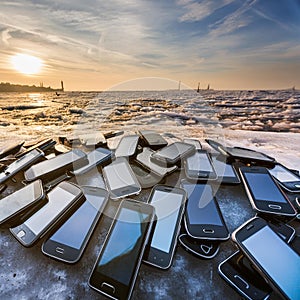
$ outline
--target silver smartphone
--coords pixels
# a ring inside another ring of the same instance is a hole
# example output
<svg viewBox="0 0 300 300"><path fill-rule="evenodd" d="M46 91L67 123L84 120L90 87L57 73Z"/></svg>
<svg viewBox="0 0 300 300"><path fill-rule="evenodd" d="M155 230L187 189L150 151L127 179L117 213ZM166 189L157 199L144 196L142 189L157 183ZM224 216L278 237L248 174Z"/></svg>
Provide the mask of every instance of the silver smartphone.
<svg viewBox="0 0 300 300"><path fill-rule="evenodd" d="M126 158L122 157L119 157L110 164L103 168L103 174L105 182L110 193L110 198L114 200L122 198L131 195L137 194L141 191L141 187L139 182L129 164Z"/></svg>
<svg viewBox="0 0 300 300"><path fill-rule="evenodd" d="M61 175L67 171L70 171L84 166L88 164L87 155L82 151L78 149L74 149L66 153L61 154L50 159L39 163L32 166L27 170L25 171L24 176L27 181L32 181L38 179L49 181Z"/></svg>
<svg viewBox="0 0 300 300"><path fill-rule="evenodd" d="M31 246L41 237L49 230L55 226L62 218L65 214L69 212L78 202L82 195L82 191L77 185L67 182L60 182L52 191L48 193L48 203L46 204L39 210L29 218L25 222L20 225L10 229L11 232L16 239L23 245L27 247Z"/></svg>
<svg viewBox="0 0 300 300"><path fill-rule="evenodd" d="M10 223L11 226L14 221L19 215L23 214L44 199L45 196L41 180L36 180L11 194L0 200L0 226L6 223Z"/></svg>
<svg viewBox="0 0 300 300"><path fill-rule="evenodd" d="M44 152L38 149L35 149L31 151L10 164L8 167L3 170L4 171L0 173L0 184L4 182L15 175L17 173L27 168L38 161L44 156Z"/></svg>
<svg viewBox="0 0 300 300"><path fill-rule="evenodd" d="M137 148L137 147L139 140L139 136L137 135L129 135L127 136L123 136L118 145L115 151L115 156L118 157L131 157L135 155Z"/></svg>
<svg viewBox="0 0 300 300"><path fill-rule="evenodd" d="M177 238L179 233L181 221L184 209L184 203L186 199L186 192L180 188L163 185L155 185L151 192L148 202L155 207L156 214L155 227L145 251L144 260L147 263L162 269L166 269L170 267L172 262L177 242Z"/></svg>

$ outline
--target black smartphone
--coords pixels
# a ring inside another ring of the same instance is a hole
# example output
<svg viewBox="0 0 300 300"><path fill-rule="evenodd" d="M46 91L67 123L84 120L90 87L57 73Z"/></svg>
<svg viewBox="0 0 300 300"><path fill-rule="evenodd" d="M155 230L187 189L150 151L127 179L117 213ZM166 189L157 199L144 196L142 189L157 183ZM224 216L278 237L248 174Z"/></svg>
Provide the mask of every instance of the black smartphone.
<svg viewBox="0 0 300 300"><path fill-rule="evenodd" d="M268 168L268 169L270 173L284 189L290 192L296 192L294 193L300 192L300 176L297 175L281 164L276 163L273 167Z"/></svg>
<svg viewBox="0 0 300 300"><path fill-rule="evenodd" d="M156 185L151 192L148 202L155 207L156 217L155 226L145 252L144 259L145 262L162 269L168 269L171 265L174 254L180 227L180 225L184 209L184 203L186 199L186 192L180 188L163 185Z"/></svg>
<svg viewBox="0 0 300 300"><path fill-rule="evenodd" d="M196 150L201 150L202 148L202 146L199 140L198 139L190 138L184 138L183 141L185 143L190 144L195 146Z"/></svg>
<svg viewBox="0 0 300 300"><path fill-rule="evenodd" d="M238 174L235 169L234 166L227 161L225 156L221 155L211 155L213 167L217 175L217 182L221 183L222 184L240 184L240 180Z"/></svg>
<svg viewBox="0 0 300 300"><path fill-rule="evenodd" d="M218 178L211 160L210 155L206 150L197 150L194 154L186 158L184 165L184 166L186 177L192 180L202 181L215 180Z"/></svg>
<svg viewBox="0 0 300 300"><path fill-rule="evenodd" d="M175 171L178 167L176 166L170 166L170 167L159 165L154 162L151 159L151 155L155 152L149 148L145 147L142 152L138 154L136 158L137 162L144 166L144 167L158 176L162 178L163 177Z"/></svg>
<svg viewBox="0 0 300 300"><path fill-rule="evenodd" d="M0 226L9 222L9 226L15 226L18 222L16 219L18 215L23 214L45 198L45 194L43 188L41 180L36 180L11 194L0 200Z"/></svg>
<svg viewBox="0 0 300 300"><path fill-rule="evenodd" d="M290 244L294 251L297 252L300 257L300 235L297 235L291 242Z"/></svg>
<svg viewBox="0 0 300 300"><path fill-rule="evenodd" d="M129 164L129 163L125 157L119 157L111 163L103 168L103 174L106 185L110 193L110 198L114 200L125 197L131 195L136 195L141 191L141 187L136 177Z"/></svg>
<svg viewBox="0 0 300 300"><path fill-rule="evenodd" d="M263 167L240 167L240 174L247 194L253 209L259 212L263 213L267 213L292 217L296 215L296 211L285 194L282 191L277 183L274 179L269 172L267 168Z"/></svg>
<svg viewBox="0 0 300 300"><path fill-rule="evenodd" d="M23 156L31 151L35 149L39 149L44 152L54 146L56 143L57 142L50 138L47 138L28 148L24 151L16 154L15 157L18 158Z"/></svg>
<svg viewBox="0 0 300 300"><path fill-rule="evenodd" d="M119 136L124 134L124 131L111 131L109 132L105 132L104 135L105 139L109 139L114 137Z"/></svg>
<svg viewBox="0 0 300 300"><path fill-rule="evenodd" d="M275 232L271 228L266 221L258 217L254 217L246 222L233 232L232 237L233 241L234 241L264 278L266 278L272 289L277 291L284 297L290 299L300 299L300 291L299 287L300 279L300 256Z"/></svg>
<svg viewBox="0 0 300 300"><path fill-rule="evenodd" d="M17 173L27 168L38 161L43 157L44 157L44 153L40 150L39 149L35 149L21 157L16 160L9 165L0 173L0 184L1 184L7 180L12 177Z"/></svg>
<svg viewBox="0 0 300 300"><path fill-rule="evenodd" d="M8 156L9 155L13 155L19 152L23 145L24 145L25 141L22 141L22 142L11 145L6 148L3 149L0 153L0 159L2 159Z"/></svg>
<svg viewBox="0 0 300 300"><path fill-rule="evenodd" d="M31 246L49 230L55 226L65 215L73 209L82 197L82 192L80 188L74 184L67 182L60 182L53 190L48 193L48 202L39 210L29 218L25 222L18 226L11 228L10 230L14 237L23 245L27 247Z"/></svg>
<svg viewBox="0 0 300 300"><path fill-rule="evenodd" d="M261 152L256 151L251 149L239 147L227 147L218 142L214 141L215 140L206 139L206 141L211 147L219 152L224 155L228 156L233 159L237 159L242 161L246 163L260 163L268 165L273 165L277 162L276 161L275 159Z"/></svg>
<svg viewBox="0 0 300 300"><path fill-rule="evenodd" d="M80 135L79 137L81 144L85 145L87 147L95 147L99 146L104 145L107 143L105 138L103 134L100 132L95 132L93 133L86 134L84 135Z"/></svg>
<svg viewBox="0 0 300 300"><path fill-rule="evenodd" d="M106 204L108 199L108 192L102 188L87 186L82 186L83 193L85 197L85 200L79 208L45 241L42 246L42 251L44 254L61 261L69 263L75 263L79 261L98 222Z"/></svg>
<svg viewBox="0 0 300 300"><path fill-rule="evenodd" d="M219 264L218 269L219 275L237 292L244 298L250 300L264 300L269 299L272 290L263 277L254 269L249 260L245 257L241 251L237 251Z"/></svg>
<svg viewBox="0 0 300 300"><path fill-rule="evenodd" d="M88 164L80 168L76 168L72 173L75 175L81 175L89 171L95 167L100 165L103 166L111 162L113 154L114 153L110 150L103 148L97 148L87 154Z"/></svg>
<svg viewBox="0 0 300 300"><path fill-rule="evenodd" d="M148 239L155 212L151 205L127 199L122 201L107 235L97 260L91 273L89 280L90 287L107 296L114 299L129 299L132 293L142 259L145 246Z"/></svg>
<svg viewBox="0 0 300 300"><path fill-rule="evenodd" d="M201 258L206 259L211 259L215 257L219 251L220 247L220 243L217 241L211 241L205 240L195 239L191 237L187 234L181 234L178 239L181 245L183 246L185 250L194 255Z"/></svg>
<svg viewBox="0 0 300 300"><path fill-rule="evenodd" d="M139 138L139 136L137 135L126 135L128 136L123 136L119 142L119 143L115 151L115 156L118 157L128 157L130 158L136 154Z"/></svg>
<svg viewBox="0 0 300 300"><path fill-rule="evenodd" d="M50 159L39 163L32 166L24 172L24 176L27 181L37 180L38 178L44 180L49 181L59 176L68 171L74 170L74 169L82 167L88 164L87 155L79 149L74 149L66 153L61 154Z"/></svg>
<svg viewBox="0 0 300 300"><path fill-rule="evenodd" d="M140 134L141 139L141 143L143 147L148 147L154 150L157 150L168 145L168 143L159 133L149 130L142 130L138 131L139 136Z"/></svg>
<svg viewBox="0 0 300 300"><path fill-rule="evenodd" d="M175 142L165 147L154 152L151 156L151 160L156 163L165 166L172 166L176 164L180 164L183 159L193 154L196 150L195 146L190 144L188 144L181 142Z"/></svg>
<svg viewBox="0 0 300 300"><path fill-rule="evenodd" d="M191 183L182 179L181 186L187 193L188 200L187 200L185 213L184 218L185 229L190 236L197 239L214 240L229 240L230 235L224 220L216 198L213 196L213 192L211 186L207 184Z"/></svg>

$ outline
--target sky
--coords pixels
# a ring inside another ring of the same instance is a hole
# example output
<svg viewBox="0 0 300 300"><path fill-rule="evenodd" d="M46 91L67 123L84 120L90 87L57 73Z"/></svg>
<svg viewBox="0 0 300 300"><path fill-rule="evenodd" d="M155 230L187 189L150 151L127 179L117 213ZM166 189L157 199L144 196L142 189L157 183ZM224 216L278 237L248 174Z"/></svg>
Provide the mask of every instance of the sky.
<svg viewBox="0 0 300 300"><path fill-rule="evenodd" d="M22 0L10 1L2 0L0 12L0 82L6 82L35 85L43 82L44 86L59 87L62 79L66 90L94 90L127 89L159 88L158 81L167 88L177 88L179 80L188 87L196 88L200 81L200 88L206 88L208 84L215 89L282 89L295 87L300 89L300 0L204 0L200 1L188 0L102 0ZM27 54L43 60L40 72L30 75L18 71L12 63L12 57L18 54ZM142 83L148 81L140 78L155 78L147 88Z"/></svg>

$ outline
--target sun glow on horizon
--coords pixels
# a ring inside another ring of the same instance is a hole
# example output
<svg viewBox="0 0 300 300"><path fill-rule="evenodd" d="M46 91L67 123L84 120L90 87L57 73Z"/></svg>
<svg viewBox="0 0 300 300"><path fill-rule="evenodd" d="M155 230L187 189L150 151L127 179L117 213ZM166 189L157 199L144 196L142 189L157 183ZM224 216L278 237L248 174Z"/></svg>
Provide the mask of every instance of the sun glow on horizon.
<svg viewBox="0 0 300 300"><path fill-rule="evenodd" d="M43 61L40 58L26 54L19 53L11 57L11 62L14 68L14 69L23 74L28 75L33 75L39 73L43 65Z"/></svg>

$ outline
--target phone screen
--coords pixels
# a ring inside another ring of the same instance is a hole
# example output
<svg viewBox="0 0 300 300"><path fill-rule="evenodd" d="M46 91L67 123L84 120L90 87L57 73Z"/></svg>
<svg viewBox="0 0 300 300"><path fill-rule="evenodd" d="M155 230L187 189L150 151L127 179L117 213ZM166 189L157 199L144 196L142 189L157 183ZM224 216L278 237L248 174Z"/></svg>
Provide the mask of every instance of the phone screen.
<svg viewBox="0 0 300 300"><path fill-rule="evenodd" d="M28 153L22 157L15 161L11 164L8 167L5 171L5 173L11 173L27 164L39 154L40 153L36 150L32 150L32 151Z"/></svg>
<svg viewBox="0 0 300 300"><path fill-rule="evenodd" d="M182 194L173 193L169 191L165 191L155 190L155 191L151 200L151 205L155 206L156 217L157 215L157 221L151 243L151 248L155 248L164 252L169 253L171 246L180 210L182 204L183 196Z"/></svg>
<svg viewBox="0 0 300 300"><path fill-rule="evenodd" d="M269 169L270 174L275 177L278 181L283 182L295 182L300 181L300 178L295 175L291 172L287 170L281 166L279 165L275 165L275 167L271 169Z"/></svg>
<svg viewBox="0 0 300 300"><path fill-rule="evenodd" d="M107 241L102 251L96 266L96 271L110 278L127 286L130 284L131 278L135 270L139 256L140 251L143 244L143 240L149 224L149 214L141 213L143 212L123 207L122 207L111 231Z"/></svg>
<svg viewBox="0 0 300 300"><path fill-rule="evenodd" d="M185 144L181 143L174 143L170 145L165 147L157 152L158 155L162 157L169 158L167 159L173 160L191 149L192 145Z"/></svg>
<svg viewBox="0 0 300 300"><path fill-rule="evenodd" d="M187 158L187 161L188 169L192 171L201 171L199 170L206 172L213 172L212 166L206 153L202 152L196 152L195 154Z"/></svg>
<svg viewBox="0 0 300 300"><path fill-rule="evenodd" d="M130 156L134 154L136 149L139 138L139 136L135 135L131 136L124 136L120 141L115 152L115 156L117 157L126 156Z"/></svg>
<svg viewBox="0 0 300 300"><path fill-rule="evenodd" d="M218 210L214 201L211 186L203 184L183 184L183 187L186 191L188 195L188 200L186 210L186 214L191 225L206 224L212 225L223 226L223 223L218 212Z"/></svg>
<svg viewBox="0 0 300 300"><path fill-rule="evenodd" d="M61 154L49 160L45 161L42 162L33 166L32 169L34 173L34 177L38 177L52 170L54 170L62 167L73 162L82 157L80 154L82 154L82 152L78 152L73 150L66 153L62 154Z"/></svg>
<svg viewBox="0 0 300 300"><path fill-rule="evenodd" d="M75 195L58 186L48 194L48 199L49 199L48 203L39 210L32 216L23 223L36 235L43 231L43 229L47 227L59 213L65 209L73 200Z"/></svg>
<svg viewBox="0 0 300 300"><path fill-rule="evenodd" d="M38 193L35 192L35 191L40 184L37 184L37 182L32 182L34 183L29 184L23 188L15 192L0 200L0 222L5 219L7 218L16 212L27 206L35 200L36 200L36 193L40 198L42 193L41 187Z"/></svg>
<svg viewBox="0 0 300 300"><path fill-rule="evenodd" d="M97 149L87 154L88 163L89 164L82 167L83 168L75 169L74 171L74 175L79 174L83 171L87 169L91 166L94 166L99 162L107 157L111 155L111 153L109 150L103 149L103 151Z"/></svg>
<svg viewBox="0 0 300 300"><path fill-rule="evenodd" d="M295 252L272 230L267 226L265 226L242 242L242 243L260 265L286 294L289 299L300 299L300 256Z"/></svg>
<svg viewBox="0 0 300 300"><path fill-rule="evenodd" d="M272 202L285 203L287 202L286 198L282 194L270 175L266 173L251 173L245 172L244 174L255 199L257 200L272 201Z"/></svg>
<svg viewBox="0 0 300 300"><path fill-rule="evenodd" d="M124 187L129 186L136 185L136 184L129 169L128 168L127 164L124 162L119 162L121 163L112 164L106 167L105 168L106 175L109 180L110 189L113 191Z"/></svg>
<svg viewBox="0 0 300 300"><path fill-rule="evenodd" d="M217 158L213 156L212 158L214 167L216 172L219 178L220 177L236 177L236 175L233 169L233 166L217 159Z"/></svg>
<svg viewBox="0 0 300 300"><path fill-rule="evenodd" d="M64 224L50 237L50 240L79 250L82 246L87 235L95 219L99 212L103 209L103 205L105 202L106 197L84 193L86 200Z"/></svg>

